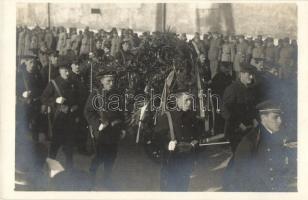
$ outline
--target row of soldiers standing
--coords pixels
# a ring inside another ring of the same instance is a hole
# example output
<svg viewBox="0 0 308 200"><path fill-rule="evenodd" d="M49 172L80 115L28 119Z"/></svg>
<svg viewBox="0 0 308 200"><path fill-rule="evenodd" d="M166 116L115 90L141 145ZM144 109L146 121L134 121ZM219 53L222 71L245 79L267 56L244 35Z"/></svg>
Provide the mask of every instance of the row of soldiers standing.
<svg viewBox="0 0 308 200"><path fill-rule="evenodd" d="M268 37L264 39L262 35L260 35L254 40L248 35L245 40L244 35L230 36L229 35L223 36L216 32L203 35L203 40L200 39L200 34L196 33L191 41L197 54L204 54L206 58L209 62L213 78L218 69L219 70L218 62L222 62L227 64L231 70L238 74L240 70L239 63L244 62L254 64L258 63L260 60L272 63L274 65L279 68L280 74L280 78L288 79L289 77L293 75L296 70L297 64L297 44L296 40L290 40L289 38L279 39L277 45L274 44L274 38ZM181 38L186 41L186 35L182 34Z"/></svg>

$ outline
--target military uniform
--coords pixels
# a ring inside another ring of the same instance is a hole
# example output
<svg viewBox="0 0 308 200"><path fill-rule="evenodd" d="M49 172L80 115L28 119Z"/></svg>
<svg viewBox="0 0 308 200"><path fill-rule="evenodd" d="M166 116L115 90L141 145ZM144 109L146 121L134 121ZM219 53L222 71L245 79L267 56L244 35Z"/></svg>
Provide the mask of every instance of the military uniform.
<svg viewBox="0 0 308 200"><path fill-rule="evenodd" d="M267 44L268 43L272 43L270 45L268 44L267 45L265 48L265 60L268 62L274 63L275 61L276 48L275 47L273 43L273 39L272 38L268 38L267 40Z"/></svg>
<svg viewBox="0 0 308 200"><path fill-rule="evenodd" d="M80 37L76 34L73 34L71 37L70 42L70 46L73 51L74 51L75 55L78 55L79 53L79 49L78 49L80 41Z"/></svg>
<svg viewBox="0 0 308 200"><path fill-rule="evenodd" d="M121 41L119 37L113 37L111 41L111 49L110 51L112 56L115 57L120 50L120 48L121 44L120 46Z"/></svg>
<svg viewBox="0 0 308 200"><path fill-rule="evenodd" d="M264 48L262 46L258 46L258 47L253 48L252 53L252 58L254 59L259 58L263 59L264 57L264 50L263 52Z"/></svg>
<svg viewBox="0 0 308 200"><path fill-rule="evenodd" d="M230 43L224 43L222 46L221 62L225 62L225 64L227 64L230 71L232 70L232 65L234 61L235 52L235 48L234 44Z"/></svg>
<svg viewBox="0 0 308 200"><path fill-rule="evenodd" d="M250 38L246 40L246 42L248 46L246 54L245 62L249 62L251 61L254 47L254 44L251 37Z"/></svg>
<svg viewBox="0 0 308 200"><path fill-rule="evenodd" d="M25 52L25 39L26 31L24 30L22 31L18 34L18 42L17 55L19 56L23 56Z"/></svg>
<svg viewBox="0 0 308 200"><path fill-rule="evenodd" d="M59 52L59 55L65 55L66 53L66 46L67 34L65 30L62 30L64 31L60 33L59 36L56 50Z"/></svg>
<svg viewBox="0 0 308 200"><path fill-rule="evenodd" d="M241 62L245 62L247 58L247 55L248 45L245 41L241 43L238 43L236 46L236 52L234 60L234 65L233 67L235 72L238 73L239 73L240 69L240 64Z"/></svg>
<svg viewBox="0 0 308 200"><path fill-rule="evenodd" d="M284 79L288 79L295 71L295 62L293 59L294 49L290 46L292 45L286 44L288 45L284 45L280 50L278 63L280 66L280 77Z"/></svg>
<svg viewBox="0 0 308 200"><path fill-rule="evenodd" d="M283 144L283 137L278 133L271 134L262 124L260 126L251 130L243 139L239 144L233 159L230 163L225 173L226 179L225 187L224 189L229 191L262 192L280 192L287 191L287 184L288 182L286 178L287 169L286 160L286 150Z"/></svg>
<svg viewBox="0 0 308 200"><path fill-rule="evenodd" d="M41 48L38 55L39 56L39 60L42 68L48 68L49 60L48 51L47 53L47 47L44 45L46 48L46 49L43 49Z"/></svg>
<svg viewBox="0 0 308 200"><path fill-rule="evenodd" d="M103 163L104 165L104 179L106 184L111 183L111 176L112 170L117 154L118 148L118 144L124 129L124 111L119 109L123 109L123 103L119 102L120 105L118 109L111 110L108 106L108 98L113 95L119 96L121 94L115 90L106 91L104 88L100 87L96 89L89 95L84 111L85 118L92 129L93 139L95 143L96 154L92 161L90 168L90 173L94 176L100 164ZM104 129L100 131L99 128L101 124L108 124ZM102 74L107 72L100 72L97 76L102 76Z"/></svg>
<svg viewBox="0 0 308 200"><path fill-rule="evenodd" d="M230 141L232 150L235 151L236 147L242 138L246 133L239 130L239 126L242 122L246 126L253 126L253 121L256 117L256 112L255 108L256 102L255 103L256 95L256 91L251 87L247 87L239 80L238 80L234 82L229 86L228 86L224 92L223 99L223 116L226 122L225 125L225 133L227 137Z"/></svg>
<svg viewBox="0 0 308 200"><path fill-rule="evenodd" d="M53 50L52 47L54 46L52 46L54 42L54 38L52 33L51 30L47 30L45 34L45 36L44 40L46 43L48 50Z"/></svg>
<svg viewBox="0 0 308 200"><path fill-rule="evenodd" d="M37 33L33 31L32 38L31 36L30 50L36 55L38 54L39 46L39 42L38 33Z"/></svg>
<svg viewBox="0 0 308 200"><path fill-rule="evenodd" d="M207 57L210 46L210 38L209 40L208 35L204 35L203 37L203 41L202 39L204 46L206 57L206 59L208 59L208 55Z"/></svg>
<svg viewBox="0 0 308 200"><path fill-rule="evenodd" d="M89 94L85 80L84 74L78 73L80 74L77 74L72 71L70 74L70 78L77 86L79 94L78 105L80 109L76 112L74 114L74 118L75 118L73 127L75 135L75 145L81 153L87 153L86 145L89 132L87 128L87 123L85 118L83 112L87 98Z"/></svg>
<svg viewBox="0 0 308 200"><path fill-rule="evenodd" d="M32 132L32 136L35 141L38 141L38 131L39 127L38 123L38 116L39 118L41 104L40 100L40 96L43 90L43 86L41 77L37 70L32 71L34 72L29 72L22 67L16 78L17 82L16 84L17 98L18 99L17 104L17 108L16 113L17 119L21 124L25 124L27 126L22 128L24 130ZM30 97L23 97L23 93L27 91L31 91Z"/></svg>
<svg viewBox="0 0 308 200"><path fill-rule="evenodd" d="M32 34L30 30L26 29L25 38L25 44L24 51L24 55L33 55L32 51L30 51L31 39Z"/></svg>
<svg viewBox="0 0 308 200"><path fill-rule="evenodd" d="M200 132L200 125L196 117L196 113L189 111L170 111L174 132L175 140L177 141L177 145L174 151L168 151L168 143L172 138L169 127L168 118L166 114L162 115L157 119L157 123L154 130L155 132L155 136L154 140L160 147L162 153L161 174L161 191L187 191L189 186L190 178L193 168L196 157L196 150L190 143L194 140L198 140Z"/></svg>
<svg viewBox="0 0 308 200"><path fill-rule="evenodd" d="M212 79L218 71L218 63L221 58L221 41L218 37L217 39L213 39L210 41L210 45L208 53L208 58L210 62L211 76Z"/></svg>
<svg viewBox="0 0 308 200"><path fill-rule="evenodd" d="M85 31L83 35L83 37L81 41L80 51L79 54L82 55L88 55L89 53L90 51L91 53L92 40L90 34L90 33Z"/></svg>
<svg viewBox="0 0 308 200"><path fill-rule="evenodd" d="M73 129L76 113L80 107L78 107L80 97L77 85L72 81L63 79L60 75L54 81L59 89L57 92L56 86L50 81L44 91L41 97L41 100L44 105L51 106L53 116L51 146L50 145L49 156L50 158L55 159L58 151L61 146L65 147L63 149L66 156L66 161L67 167L72 167L73 150L74 138L74 134ZM66 99L63 104L57 104L56 99L61 96Z"/></svg>
<svg viewBox="0 0 308 200"><path fill-rule="evenodd" d="M199 69L200 76L204 84L208 82L210 79L211 81L211 73L209 65L207 62L202 63L199 61L198 63L197 61L197 66Z"/></svg>

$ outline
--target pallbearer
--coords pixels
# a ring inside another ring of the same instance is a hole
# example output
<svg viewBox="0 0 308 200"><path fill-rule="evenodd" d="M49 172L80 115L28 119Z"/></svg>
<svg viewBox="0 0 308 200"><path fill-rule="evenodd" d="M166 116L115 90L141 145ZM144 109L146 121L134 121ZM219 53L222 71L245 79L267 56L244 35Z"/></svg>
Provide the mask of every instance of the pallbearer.
<svg viewBox="0 0 308 200"><path fill-rule="evenodd" d="M60 147L63 146L64 153L66 157L66 168L71 168L73 164L73 156L74 132L74 125L76 114L80 108L79 100L80 96L77 85L73 81L69 79L69 63L64 62L64 59L63 62L59 63L59 72L60 76L55 79L50 81L43 93L41 99L43 104L51 107L52 113L52 132L51 145L49 151L49 158L56 159L57 154Z"/></svg>
<svg viewBox="0 0 308 200"><path fill-rule="evenodd" d="M161 174L161 184L160 186L162 191L187 191L189 186L190 176L192 172L195 159L199 136L202 129L200 122L196 119L196 113L191 110L194 101L192 95L183 90L175 94L176 100L176 106L174 109L170 108L167 112L157 119L158 120L155 129L155 141L159 144L162 153Z"/></svg>
<svg viewBox="0 0 308 200"><path fill-rule="evenodd" d="M99 87L94 89L93 90L88 99L85 107L84 114L89 124L92 128L92 132L96 145L96 154L92 161L90 168L90 172L94 179L99 166L102 162L104 165L104 185L109 189L114 189L111 177L112 173L112 169L117 155L118 147L119 140L125 136L124 122L124 111L121 94L115 88L115 72L113 71L106 70L99 73L96 77L99 83Z"/></svg>
<svg viewBox="0 0 308 200"><path fill-rule="evenodd" d="M32 56L24 56L22 59L23 63L17 76L17 83L16 88L17 94L17 114L16 112L17 117L23 116L19 120L17 119L20 123L24 125L22 131L32 131L32 136L35 141L38 141L38 119L40 112L40 108L41 104L39 99L43 89L42 86L43 85L41 77L37 67L37 60Z"/></svg>

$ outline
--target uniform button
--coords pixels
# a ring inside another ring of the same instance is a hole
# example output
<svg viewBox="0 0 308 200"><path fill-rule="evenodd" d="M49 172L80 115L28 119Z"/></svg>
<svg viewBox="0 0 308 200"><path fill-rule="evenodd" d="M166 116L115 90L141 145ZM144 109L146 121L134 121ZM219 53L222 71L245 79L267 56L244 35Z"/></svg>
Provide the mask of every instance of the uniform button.
<svg viewBox="0 0 308 200"><path fill-rule="evenodd" d="M272 187L271 190L274 191L276 189Z"/></svg>
<svg viewBox="0 0 308 200"><path fill-rule="evenodd" d="M274 181L274 178L272 177L269 179L272 181Z"/></svg>
<svg viewBox="0 0 308 200"><path fill-rule="evenodd" d="M181 128L184 128L184 125L181 125Z"/></svg>
<svg viewBox="0 0 308 200"><path fill-rule="evenodd" d="M269 158L269 161L272 161L272 158Z"/></svg>
<svg viewBox="0 0 308 200"><path fill-rule="evenodd" d="M273 171L273 168L269 168L269 171Z"/></svg>
<svg viewBox="0 0 308 200"><path fill-rule="evenodd" d="M184 138L185 137L181 137L182 141Z"/></svg>
<svg viewBox="0 0 308 200"><path fill-rule="evenodd" d="M268 147L267 152L270 152L272 150L269 148Z"/></svg>

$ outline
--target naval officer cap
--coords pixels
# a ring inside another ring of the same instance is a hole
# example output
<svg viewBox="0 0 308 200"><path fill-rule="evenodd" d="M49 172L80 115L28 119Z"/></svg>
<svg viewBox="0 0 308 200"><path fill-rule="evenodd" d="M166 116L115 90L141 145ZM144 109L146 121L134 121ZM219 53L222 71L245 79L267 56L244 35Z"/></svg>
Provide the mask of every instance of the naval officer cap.
<svg viewBox="0 0 308 200"><path fill-rule="evenodd" d="M97 73L96 78L97 80L101 80L102 78L109 77L114 77L116 76L116 72L113 70L103 70L105 71L100 71L102 72Z"/></svg>
<svg viewBox="0 0 308 200"><path fill-rule="evenodd" d="M250 64L245 62L241 62L243 63L240 63L240 72L244 72L243 73L247 72L253 74L256 72L256 68Z"/></svg>
<svg viewBox="0 0 308 200"><path fill-rule="evenodd" d="M276 113L281 114L282 112L281 107L279 103L272 100L266 100L262 102L258 104L257 104L256 108L259 112L261 114L272 113Z"/></svg>

